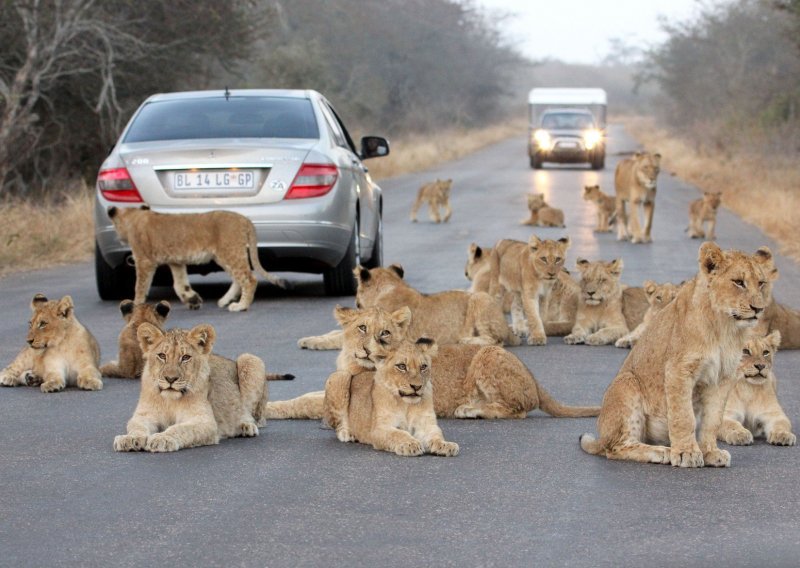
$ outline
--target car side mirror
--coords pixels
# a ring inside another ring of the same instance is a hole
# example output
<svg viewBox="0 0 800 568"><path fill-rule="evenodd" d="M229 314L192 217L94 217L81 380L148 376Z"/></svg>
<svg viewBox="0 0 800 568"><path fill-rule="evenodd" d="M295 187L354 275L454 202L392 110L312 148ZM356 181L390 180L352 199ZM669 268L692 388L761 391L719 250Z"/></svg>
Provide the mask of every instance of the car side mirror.
<svg viewBox="0 0 800 568"><path fill-rule="evenodd" d="M366 136L361 138L361 158L364 159L387 156L390 151L389 142L385 138L377 136Z"/></svg>

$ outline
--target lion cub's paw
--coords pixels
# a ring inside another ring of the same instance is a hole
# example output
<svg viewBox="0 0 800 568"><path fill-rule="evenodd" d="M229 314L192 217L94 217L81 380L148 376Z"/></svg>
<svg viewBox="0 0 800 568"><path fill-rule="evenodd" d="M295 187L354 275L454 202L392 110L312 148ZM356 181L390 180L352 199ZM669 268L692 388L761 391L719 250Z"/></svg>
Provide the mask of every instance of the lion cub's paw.
<svg viewBox="0 0 800 568"><path fill-rule="evenodd" d="M145 449L147 442L147 436L127 434L125 435L120 435L116 436L113 443L113 447L115 451L120 452L141 451Z"/></svg>
<svg viewBox="0 0 800 568"><path fill-rule="evenodd" d="M585 340L585 345L596 346L604 345L608 344L604 338L599 334L595 333L588 336Z"/></svg>
<svg viewBox="0 0 800 568"><path fill-rule="evenodd" d="M685 448L676 447L670 449L670 464L677 467L687 468L704 467L704 459L702 453L696 445L695 447Z"/></svg>
<svg viewBox="0 0 800 568"><path fill-rule="evenodd" d="M420 442L416 440L411 440L413 441L403 442L395 446L394 451L397 455L404 456L418 456L423 454L424 450Z"/></svg>
<svg viewBox="0 0 800 568"><path fill-rule="evenodd" d="M773 431L769 433L766 439L769 444L785 446L792 446L796 444L796 435L789 431L783 431L779 430L777 431Z"/></svg>
<svg viewBox="0 0 800 568"><path fill-rule="evenodd" d="M203 301L201 297L195 292L193 295L186 299L187 307L191 310L199 310L202 306Z"/></svg>
<svg viewBox="0 0 800 568"><path fill-rule="evenodd" d="M95 391L102 390L103 386L99 371L95 371L84 375L79 375L77 379L77 385L79 389Z"/></svg>
<svg viewBox="0 0 800 568"><path fill-rule="evenodd" d="M570 334L564 337L564 342L569 345L573 345L580 344L584 343L585 337L580 335L574 334Z"/></svg>
<svg viewBox="0 0 800 568"><path fill-rule="evenodd" d="M240 436L243 437L255 437L259 435L259 430L258 426L254 423L250 422L244 422L239 426Z"/></svg>
<svg viewBox="0 0 800 568"><path fill-rule="evenodd" d="M51 380L49 381L44 381L40 386L40 390L45 393L51 393L58 392L64 390L66 384L62 381Z"/></svg>
<svg viewBox="0 0 800 568"><path fill-rule="evenodd" d="M730 467L731 454L726 450L719 449L715 449L708 452L703 455L703 463L700 465L704 465L707 467Z"/></svg>
<svg viewBox="0 0 800 568"><path fill-rule="evenodd" d="M546 345L547 341L546 336L533 335L529 335L527 341L527 345L538 346L542 346Z"/></svg>
<svg viewBox="0 0 800 568"><path fill-rule="evenodd" d="M466 419L477 418L478 416L478 410L474 407L468 404L463 404L455 409L454 414L456 418Z"/></svg>
<svg viewBox="0 0 800 568"><path fill-rule="evenodd" d="M180 445L177 439L169 435L162 432L162 433L153 434L147 438L145 449L151 452L173 452L180 449Z"/></svg>
<svg viewBox="0 0 800 568"><path fill-rule="evenodd" d="M633 342L630 338L626 337L624 337L619 339L615 342L615 346L619 348L632 348L633 344Z"/></svg>
<svg viewBox="0 0 800 568"><path fill-rule="evenodd" d="M338 440L345 443L354 442L355 438L350 431L349 428L344 427L336 428L336 435Z"/></svg>
<svg viewBox="0 0 800 568"><path fill-rule="evenodd" d="M16 378L11 372L7 370L3 370L0 374L0 385L10 387L16 386L17 383Z"/></svg>
<svg viewBox="0 0 800 568"><path fill-rule="evenodd" d="M236 302L229 304L227 309L232 312L238 312L245 311L248 309L249 305L248 305L243 302L239 301L240 302Z"/></svg>
<svg viewBox="0 0 800 568"><path fill-rule="evenodd" d="M452 457L458 455L459 451L459 447L457 443L441 440L434 440L431 444L430 449L430 453L436 455L448 457Z"/></svg>
<svg viewBox="0 0 800 568"><path fill-rule="evenodd" d="M43 376L37 375L31 371L26 371L23 375L23 379L25 384L32 387L41 386L44 381Z"/></svg>
<svg viewBox="0 0 800 568"><path fill-rule="evenodd" d="M753 434L748 430L743 428L739 430L730 431L725 434L725 442L731 445L751 445L753 442Z"/></svg>

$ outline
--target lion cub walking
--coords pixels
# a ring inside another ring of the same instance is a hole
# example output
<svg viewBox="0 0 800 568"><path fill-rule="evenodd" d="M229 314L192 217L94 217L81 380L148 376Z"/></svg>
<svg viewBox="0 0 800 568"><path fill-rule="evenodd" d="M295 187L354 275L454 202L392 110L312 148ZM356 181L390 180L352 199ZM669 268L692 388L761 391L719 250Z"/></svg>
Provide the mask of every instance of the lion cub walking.
<svg viewBox="0 0 800 568"><path fill-rule="evenodd" d="M103 385L99 369L100 350L95 337L75 318L73 301L69 295L57 300L50 301L42 294L36 294L31 301L32 316L30 320L27 340L28 346L23 349L10 365L0 372L0 386L16 386L20 385L39 386L42 392L49 393L60 391L70 384L85 390L101 390Z"/></svg>
<svg viewBox="0 0 800 568"><path fill-rule="evenodd" d="M265 423L268 392L263 360L253 355L243 354L234 361L210 353L217 335L211 325L201 324L188 331L177 329L163 331L148 322L139 326L137 335L145 360L139 401L133 416L127 424L127 433L114 438L114 451L132 451L169 452L191 447L217 444L221 438L258 436L260 426Z"/></svg>
<svg viewBox="0 0 800 568"><path fill-rule="evenodd" d="M417 222L417 213L419 209L424 202L428 203L430 219L435 223L448 222L451 216L452 212L450 204L450 192L452 184L452 179L442 180L437 179L435 182L431 182L424 185L419 189L417 197L411 209L410 218L412 222ZM444 217L440 216L439 208L444 209Z"/></svg>
<svg viewBox="0 0 800 568"><path fill-rule="evenodd" d="M725 408L724 420L718 431L718 439L732 445L748 445L753 443L754 436L763 436L769 444L787 446L796 444L796 437L791 430L791 423L779 404L777 396L777 381L772 369L775 355L781 340L780 332L774 330L769 336L752 338L745 346L739 370L741 377L729 395Z"/></svg>
<svg viewBox="0 0 800 568"><path fill-rule="evenodd" d="M717 211L721 203L721 192L704 192L703 197L691 202L689 210L689 225L688 229L690 238L705 238L709 240L715 240L715 230ZM703 230L704 223L708 223L708 231Z"/></svg>
<svg viewBox="0 0 800 568"><path fill-rule="evenodd" d="M597 216L597 226L593 232L611 232L611 225L615 222L616 214L616 207L615 198L601 191L599 185L585 185L582 198L586 201L591 201L596 204Z"/></svg>
<svg viewBox="0 0 800 568"><path fill-rule="evenodd" d="M620 161L615 172L615 197L617 221L617 240L625 240L629 238L632 243L648 243L652 241L651 233L656 194L656 183L660 168L661 155L657 153L637 152L634 156ZM640 222L640 207L644 216L644 228ZM626 204L630 204L630 218L626 210Z"/></svg>
<svg viewBox="0 0 800 568"><path fill-rule="evenodd" d="M212 211L205 213L181 214L164 214L151 211L146 205L140 208L108 208L108 214L120 238L128 243L131 249L136 270L135 303L145 303L156 269L161 265L168 265L172 274L174 290L183 303L191 309L199 309L203 299L190 287L186 266L216 261L231 277L234 283L218 302L219 307L228 307L229 311L245 311L252 304L258 281L251 271L256 270L269 282L283 288L286 283L267 272L259 262L255 229L251 221L242 215L228 211Z"/></svg>
<svg viewBox="0 0 800 568"><path fill-rule="evenodd" d="M564 220L564 214L562 210L557 208L551 207L546 203L544 194L540 193L527 194L527 204L530 211L530 217L521 222L522 225L531 225L545 227L565 227Z"/></svg>

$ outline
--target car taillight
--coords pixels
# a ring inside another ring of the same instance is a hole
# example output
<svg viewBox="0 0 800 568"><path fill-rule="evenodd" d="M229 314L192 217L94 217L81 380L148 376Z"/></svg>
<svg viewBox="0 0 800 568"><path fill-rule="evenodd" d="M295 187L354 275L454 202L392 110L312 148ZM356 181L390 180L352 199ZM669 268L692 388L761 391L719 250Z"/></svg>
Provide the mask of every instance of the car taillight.
<svg viewBox="0 0 800 568"><path fill-rule="evenodd" d="M114 202L144 202L126 168L113 168L115 169L101 170L98 175L97 185L105 199Z"/></svg>
<svg viewBox="0 0 800 568"><path fill-rule="evenodd" d="M338 178L338 170L335 165L325 164L304 164L298 173L284 199L294 199L316 197L324 195L330 191L335 184Z"/></svg>

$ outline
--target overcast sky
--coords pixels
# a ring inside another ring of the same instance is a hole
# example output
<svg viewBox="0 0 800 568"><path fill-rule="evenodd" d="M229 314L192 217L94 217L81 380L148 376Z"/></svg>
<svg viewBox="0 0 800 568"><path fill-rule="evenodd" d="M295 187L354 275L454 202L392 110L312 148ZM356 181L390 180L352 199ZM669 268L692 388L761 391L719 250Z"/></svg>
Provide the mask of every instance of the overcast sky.
<svg viewBox="0 0 800 568"><path fill-rule="evenodd" d="M608 53L609 39L620 38L630 43L642 46L662 42L665 38L659 29L658 18L664 16L671 20L683 20L697 12L698 0L475 0L475 5L516 15L506 19L502 26L507 36L518 50L532 59L550 57L569 62L596 63Z"/></svg>

